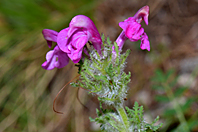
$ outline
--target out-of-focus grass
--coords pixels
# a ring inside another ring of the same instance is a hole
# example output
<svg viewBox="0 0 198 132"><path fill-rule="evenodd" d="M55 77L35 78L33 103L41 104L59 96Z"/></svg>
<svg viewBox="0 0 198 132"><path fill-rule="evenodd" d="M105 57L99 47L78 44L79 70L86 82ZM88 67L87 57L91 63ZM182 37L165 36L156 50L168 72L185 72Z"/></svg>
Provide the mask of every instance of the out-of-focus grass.
<svg viewBox="0 0 198 132"><path fill-rule="evenodd" d="M96 1L82 0L67 1L63 0L54 1L54 0L0 0L0 75L0 131L11 132L33 132L40 131L45 132L53 131L57 126L56 121L61 117L54 117L55 114L52 110L52 105L55 95L65 82L72 78L67 75L59 77L59 80L53 78L58 76L57 70L47 71L41 68L41 64L45 61L45 54L49 49L41 33L42 29L47 28L59 31L59 30L68 26L68 24L72 17L78 14L85 14L92 18L92 13L94 8L97 3ZM64 71L60 71L65 73L71 66ZM69 107L73 104L71 103L66 105ZM52 80L56 82L56 83L51 84ZM72 101L72 95L69 99ZM70 129L72 132L73 128Z"/></svg>

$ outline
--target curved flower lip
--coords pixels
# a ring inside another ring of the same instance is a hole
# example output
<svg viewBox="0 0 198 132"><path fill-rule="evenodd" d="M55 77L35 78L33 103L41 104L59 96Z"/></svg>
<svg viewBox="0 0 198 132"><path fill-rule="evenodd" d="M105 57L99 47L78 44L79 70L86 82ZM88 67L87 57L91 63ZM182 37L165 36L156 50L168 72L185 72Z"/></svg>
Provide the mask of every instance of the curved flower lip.
<svg viewBox="0 0 198 132"><path fill-rule="evenodd" d="M83 30L87 30L92 33L94 37L97 33L99 36L100 36L98 32L96 27L95 26L93 22L89 17L82 15L78 15L73 18L72 19L69 25L70 28L68 32L68 36L71 36L75 30L76 27L77 29L80 28Z"/></svg>
<svg viewBox="0 0 198 132"><path fill-rule="evenodd" d="M67 54L60 50L60 49L57 45L54 49L54 50L49 51L46 55L46 60L42 65L43 68L47 70L51 70L55 68L62 68L68 64L69 62L69 58Z"/></svg>
<svg viewBox="0 0 198 132"><path fill-rule="evenodd" d="M82 56L82 54L83 48L90 38L91 37L90 33L85 34L85 33L80 30L76 30L76 32L69 38L68 39L67 35L69 28L65 29L64 29L59 32L57 39L57 43L62 51L68 54L69 58L75 63L78 63L80 60Z"/></svg>
<svg viewBox="0 0 198 132"><path fill-rule="evenodd" d="M78 15L74 17L71 21L69 25L68 37L71 37L74 33L75 32L80 29L83 32L89 36L90 36L88 40L89 41L91 41L95 49L99 52L101 52L100 49L101 51L102 40L98 31L95 25L92 20L88 17L83 15Z"/></svg>
<svg viewBox="0 0 198 132"><path fill-rule="evenodd" d="M68 37L68 32L69 28L67 28L62 30L61 30L58 35L57 39L57 43L62 51L67 52L65 53L70 53L71 51L71 46L75 49L80 49L84 47L84 46L88 41L91 37L90 33L85 34L85 33L80 30L75 30L74 34L72 36Z"/></svg>
<svg viewBox="0 0 198 132"><path fill-rule="evenodd" d="M145 6L140 9L138 11L134 16L134 17L138 23L141 23L142 19L145 21L146 25L148 25L148 21L149 11L149 6Z"/></svg>
<svg viewBox="0 0 198 132"><path fill-rule="evenodd" d="M57 42L57 38L58 32L55 31L50 29L45 29L41 31L43 32L42 33L44 37L47 41L49 47L51 48L52 44L52 40L53 42Z"/></svg>

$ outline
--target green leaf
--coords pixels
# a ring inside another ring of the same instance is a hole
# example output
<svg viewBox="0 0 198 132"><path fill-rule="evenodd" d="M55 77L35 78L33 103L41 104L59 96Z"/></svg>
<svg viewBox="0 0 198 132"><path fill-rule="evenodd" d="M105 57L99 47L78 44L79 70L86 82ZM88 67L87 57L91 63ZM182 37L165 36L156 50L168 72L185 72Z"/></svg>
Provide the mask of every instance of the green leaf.
<svg viewBox="0 0 198 132"><path fill-rule="evenodd" d="M193 130L196 126L197 128L198 120L197 122L198 117L197 115L197 118L193 120L189 121L188 120L188 125L191 130Z"/></svg>
<svg viewBox="0 0 198 132"><path fill-rule="evenodd" d="M101 35L102 43L106 42L105 41L105 35L103 34Z"/></svg>
<svg viewBox="0 0 198 132"><path fill-rule="evenodd" d="M71 86L74 87L78 87L80 86L76 83L72 83L74 82L70 83Z"/></svg>
<svg viewBox="0 0 198 132"><path fill-rule="evenodd" d="M96 107L96 112L98 116L101 116L102 115L98 109Z"/></svg>
<svg viewBox="0 0 198 132"><path fill-rule="evenodd" d="M166 73L166 79L167 79L172 76L175 72L175 70L173 69L169 69Z"/></svg>
<svg viewBox="0 0 198 132"><path fill-rule="evenodd" d="M157 69L155 72L155 77L154 75L153 81L155 81L161 83L166 82L166 80L167 80L165 75L161 69Z"/></svg>
<svg viewBox="0 0 198 132"><path fill-rule="evenodd" d="M161 123L158 125L154 126L155 123L159 120L159 116L157 116L154 121L150 124L146 124L146 126L148 129L149 127L148 132L150 128L152 130L154 131L158 131L157 130L162 127L163 123Z"/></svg>
<svg viewBox="0 0 198 132"><path fill-rule="evenodd" d="M163 114L165 116L169 117L173 116L173 118L176 114L176 113L175 109L171 109L173 108L169 109L166 109Z"/></svg>
<svg viewBox="0 0 198 132"><path fill-rule="evenodd" d="M97 80L101 80L102 81L103 79L104 82L108 82L107 77L103 75L98 76L100 75L94 75L94 78Z"/></svg>
<svg viewBox="0 0 198 132"><path fill-rule="evenodd" d="M156 101L163 102L169 102L170 101L168 97L164 95L156 95L155 98Z"/></svg>
<svg viewBox="0 0 198 132"><path fill-rule="evenodd" d="M116 64L120 63L119 62L119 49L117 48L119 48L116 42L114 42L115 52L116 50L116 57L117 55L116 60Z"/></svg>
<svg viewBox="0 0 198 132"><path fill-rule="evenodd" d="M111 44L112 43L109 37L107 37L107 44Z"/></svg>
<svg viewBox="0 0 198 132"><path fill-rule="evenodd" d="M89 116L90 122L95 122L95 119L94 119L90 117Z"/></svg>
<svg viewBox="0 0 198 132"><path fill-rule="evenodd" d="M177 88L174 92L174 96L177 97L181 96L187 89L186 87L181 87Z"/></svg>
<svg viewBox="0 0 198 132"><path fill-rule="evenodd" d="M191 104L196 101L195 100L194 98L188 98L185 104L181 106L182 111L185 112L189 107L190 109Z"/></svg>
<svg viewBox="0 0 198 132"><path fill-rule="evenodd" d="M152 89L157 90L163 90L164 92L164 87L160 85L154 85L156 84L152 85Z"/></svg>

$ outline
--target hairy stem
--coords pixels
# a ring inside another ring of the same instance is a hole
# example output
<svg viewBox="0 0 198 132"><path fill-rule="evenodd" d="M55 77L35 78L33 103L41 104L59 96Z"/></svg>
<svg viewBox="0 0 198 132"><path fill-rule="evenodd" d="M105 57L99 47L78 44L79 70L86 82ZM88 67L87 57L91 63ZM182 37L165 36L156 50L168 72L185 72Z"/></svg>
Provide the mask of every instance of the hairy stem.
<svg viewBox="0 0 198 132"><path fill-rule="evenodd" d="M127 115L123 106L116 106L116 109L121 118L125 131L124 129L123 132L128 132L129 128L129 124Z"/></svg>

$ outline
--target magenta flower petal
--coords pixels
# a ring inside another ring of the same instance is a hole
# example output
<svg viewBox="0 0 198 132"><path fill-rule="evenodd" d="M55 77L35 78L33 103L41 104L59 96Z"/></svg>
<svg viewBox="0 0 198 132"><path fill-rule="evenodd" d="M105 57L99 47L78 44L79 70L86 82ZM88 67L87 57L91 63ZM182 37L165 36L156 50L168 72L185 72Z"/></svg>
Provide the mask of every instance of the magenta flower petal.
<svg viewBox="0 0 198 132"><path fill-rule="evenodd" d="M144 34L144 30L141 26L139 29L135 31L135 32L131 38L129 38L131 42L132 41L133 43L133 41L137 41L141 39L143 32Z"/></svg>
<svg viewBox="0 0 198 132"><path fill-rule="evenodd" d="M148 21L149 11L149 6L145 6L140 9L138 11L134 16L134 17L138 23L141 23L142 20L144 20L146 24L147 25L148 25Z"/></svg>
<svg viewBox="0 0 198 132"><path fill-rule="evenodd" d="M46 60L42 65L43 68L47 70L51 70L55 68L55 67L58 68L62 68L68 64L69 62L69 58L67 54L60 50L58 46L57 45L54 49L54 50L49 51L46 55Z"/></svg>
<svg viewBox="0 0 198 132"><path fill-rule="evenodd" d="M61 30L58 34L57 39L57 43L60 48L63 52L67 53L69 57L74 63L78 63L82 57L82 52L84 48L84 47L88 41L91 41L93 45L93 46L100 54L101 50L101 47L102 41L99 33L97 29L91 19L83 15L76 15L71 21L68 28Z"/></svg>
<svg viewBox="0 0 198 132"><path fill-rule="evenodd" d="M68 54L69 58L75 63L78 63L80 60L82 56L82 53L83 49L79 49L81 50L75 50L71 51L71 54Z"/></svg>
<svg viewBox="0 0 198 132"><path fill-rule="evenodd" d="M47 62L46 60L42 65L43 68L47 70L51 70L54 69L54 63L56 59L57 58L53 58L54 51L52 50L50 51L46 54L46 58Z"/></svg>
<svg viewBox="0 0 198 132"><path fill-rule="evenodd" d="M88 41L91 36L89 34L87 35L83 32L78 32L72 36L73 40L72 42L72 46L77 49L82 49Z"/></svg>
<svg viewBox="0 0 198 132"><path fill-rule="evenodd" d="M70 51L68 49L68 44L69 46L68 42L69 44L68 35L67 36L69 28L66 28L62 30L58 33L57 39L57 43L60 49L64 52L69 53Z"/></svg>
<svg viewBox="0 0 198 132"><path fill-rule="evenodd" d="M100 35L96 27L91 19L86 16L82 15L78 15L74 17L71 21L69 25L69 27L68 36L71 37L78 29L80 32L84 32L86 35L90 35L90 37L88 37L88 41L91 41L93 45L93 46L99 53L101 52L101 48L102 42Z"/></svg>
<svg viewBox="0 0 198 132"><path fill-rule="evenodd" d="M150 43L148 39L148 37L146 33L145 32L142 36L140 48L143 50L146 49L149 51L150 51Z"/></svg>
<svg viewBox="0 0 198 132"><path fill-rule="evenodd" d="M91 36L89 34L87 35L83 32L81 31L83 30L75 30L74 34L69 37L68 36L68 32L69 28L65 29L64 29L59 32L57 39L57 43L62 51L66 52L71 60L75 63L78 63L80 60L82 56L82 54L83 48L88 41L88 40Z"/></svg>
<svg viewBox="0 0 198 132"><path fill-rule="evenodd" d="M51 48L52 44L52 40L54 42L57 42L57 38L58 32L57 32L53 30L48 29L44 29L42 32L42 33L44 37L47 41L49 47Z"/></svg>
<svg viewBox="0 0 198 132"><path fill-rule="evenodd" d="M75 63L77 63L81 60L82 56L82 51L84 51L84 52L88 57L89 55L89 54L87 50L85 49L87 48L83 48L84 46L88 41L88 38L90 38L86 35L81 34L81 32L77 33L72 37L76 38L72 41L72 44L68 46L68 49L72 52L68 53L69 58ZM82 35L79 35L80 34ZM76 35L78 36L75 36Z"/></svg>
<svg viewBox="0 0 198 132"><path fill-rule="evenodd" d="M130 26L129 24L125 32L126 36L132 41L134 41L135 39L135 41L139 40L141 35L143 34L144 30L144 29L140 27L142 26L138 23L134 23L136 22L132 23Z"/></svg>
<svg viewBox="0 0 198 132"><path fill-rule="evenodd" d="M135 19L133 18L135 17L129 17L128 19L124 20L124 21L119 23L119 25L125 32L126 30L129 24L130 26L132 22L133 23L137 23Z"/></svg>

